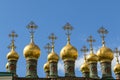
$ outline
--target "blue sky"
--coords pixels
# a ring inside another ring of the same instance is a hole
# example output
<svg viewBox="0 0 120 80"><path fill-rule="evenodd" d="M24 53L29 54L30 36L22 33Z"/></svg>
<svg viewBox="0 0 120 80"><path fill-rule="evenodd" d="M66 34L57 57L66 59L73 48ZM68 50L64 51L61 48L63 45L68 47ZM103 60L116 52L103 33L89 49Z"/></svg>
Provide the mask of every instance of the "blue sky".
<svg viewBox="0 0 120 80"><path fill-rule="evenodd" d="M86 39L89 35L93 35L93 36L96 40L95 44L94 42L94 48L96 52L100 46L101 48L101 40L97 32L98 28L102 26L103 26L107 29L108 29L109 33L106 38L106 45L112 49L116 48L114 47L119 47L120 43L120 30L119 32L120 26L120 1L118 0L112 1L114 0L62 0L11 0L13 1L5 0L0 0L0 51L0 69L1 73L6 71L5 66L7 61L6 56L9 51L10 51L7 47L10 43L10 39L7 35L13 30L20 36L17 38L15 43L17 47L16 51L19 53L20 57L18 61L18 63L17 72L18 76L25 76L26 70L26 64L25 59L23 55L23 50L26 45L30 42L30 35L26 27L30 21L34 21L39 27L36 31L35 36L35 43L40 47L41 51L41 55L38 61L38 73L39 77L45 77L45 74L43 70L43 66L44 64L47 60L47 54L44 48L44 46L51 40L48 40L48 36L53 32L58 38L55 42L55 50L58 54L59 56L60 51L62 48L66 43L66 38L65 31L61 28L68 22L75 28L72 32L71 39L71 44L77 48L79 53L79 57L77 61L77 64L79 63L80 64L76 66L76 76L81 76L81 72L79 70L79 66L82 62L83 61L82 56L83 58L83 54L80 52L80 48L84 45L86 45L89 49L89 46L87 42L86 43ZM64 75L63 69L61 66L63 66L62 63L61 58L59 64L59 73L60 77ZM99 71L99 75L101 76L100 73Z"/></svg>

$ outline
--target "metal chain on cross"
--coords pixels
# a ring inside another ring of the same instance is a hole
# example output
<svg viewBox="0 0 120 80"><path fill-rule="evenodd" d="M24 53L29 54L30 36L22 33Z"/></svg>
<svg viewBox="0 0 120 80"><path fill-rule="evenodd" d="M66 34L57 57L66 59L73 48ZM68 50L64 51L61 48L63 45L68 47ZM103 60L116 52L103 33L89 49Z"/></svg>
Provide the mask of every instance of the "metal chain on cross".
<svg viewBox="0 0 120 80"><path fill-rule="evenodd" d="M58 38L53 34L55 33L50 33L52 34L48 37L51 41L52 45L52 49L54 52L54 48L55 40Z"/></svg>
<svg viewBox="0 0 120 80"><path fill-rule="evenodd" d="M27 25L27 29L31 30L29 31L31 35L31 42L34 42L34 33L36 28L37 30L38 26L32 21Z"/></svg>
<svg viewBox="0 0 120 80"><path fill-rule="evenodd" d="M105 35L108 34L107 28L106 30L103 26L98 30L98 32L100 35L102 39L102 43L104 47L105 45Z"/></svg>
<svg viewBox="0 0 120 80"><path fill-rule="evenodd" d="M48 54L50 53L52 47L51 46L49 43L47 43L44 48L46 49Z"/></svg>
<svg viewBox="0 0 120 80"><path fill-rule="evenodd" d="M90 47L90 51L94 52L93 51L93 45L92 45L94 41L95 43L95 38L94 40L92 36L89 36L87 40L87 42L89 42Z"/></svg>
<svg viewBox="0 0 120 80"><path fill-rule="evenodd" d="M12 37L11 44L7 47L14 50L16 47L14 44L16 36L17 37L19 36L14 32L16 31L12 31L11 35L10 33L9 36L11 39Z"/></svg>
<svg viewBox="0 0 120 80"><path fill-rule="evenodd" d="M86 46L83 46L80 51L84 53L84 59L86 62L86 56L87 56L86 52L88 52L88 50Z"/></svg>
<svg viewBox="0 0 120 80"><path fill-rule="evenodd" d="M119 59L118 58L120 54L120 50L119 52L118 48L115 48L114 53L115 53L116 61L119 65Z"/></svg>
<svg viewBox="0 0 120 80"><path fill-rule="evenodd" d="M68 39L68 42L70 42L70 35L72 34L69 32L73 30L73 27L68 23L67 22L65 26L63 26L64 31L65 30L66 30L66 34Z"/></svg>

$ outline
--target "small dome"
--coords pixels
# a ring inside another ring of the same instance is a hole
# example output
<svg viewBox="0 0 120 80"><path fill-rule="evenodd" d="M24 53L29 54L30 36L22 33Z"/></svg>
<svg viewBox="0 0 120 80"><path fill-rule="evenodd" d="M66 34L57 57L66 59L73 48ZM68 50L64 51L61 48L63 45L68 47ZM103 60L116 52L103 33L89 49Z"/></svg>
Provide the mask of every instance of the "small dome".
<svg viewBox="0 0 120 80"><path fill-rule="evenodd" d="M82 73L87 72L89 72L89 67L88 63L84 62L81 66L80 69Z"/></svg>
<svg viewBox="0 0 120 80"><path fill-rule="evenodd" d="M120 64L116 64L114 68L114 72L115 74L120 73Z"/></svg>
<svg viewBox="0 0 120 80"><path fill-rule="evenodd" d="M93 62L97 62L98 60L98 56L91 51L90 53L86 58L89 63Z"/></svg>
<svg viewBox="0 0 120 80"><path fill-rule="evenodd" d="M48 62L44 64L44 68L43 66L45 72L50 71L49 66L49 62Z"/></svg>
<svg viewBox="0 0 120 80"><path fill-rule="evenodd" d="M52 50L51 54L50 52L48 56L48 61L51 62L58 62L59 58L59 56Z"/></svg>
<svg viewBox="0 0 120 80"><path fill-rule="evenodd" d="M23 55L24 55L26 59L38 59L40 55L40 48L32 42L24 48Z"/></svg>
<svg viewBox="0 0 120 80"><path fill-rule="evenodd" d="M76 60L78 56L78 52L76 48L74 47L69 43L67 43L67 45L63 47L60 53L60 58L61 56L62 60L66 61L64 60Z"/></svg>
<svg viewBox="0 0 120 80"><path fill-rule="evenodd" d="M113 55L113 51L109 48L108 48L105 46L104 46L98 50L97 55L99 57L99 61L102 62L104 62L109 61L109 62L113 60L114 56Z"/></svg>
<svg viewBox="0 0 120 80"><path fill-rule="evenodd" d="M7 62L5 67L6 67L7 70L8 68L9 63Z"/></svg>
<svg viewBox="0 0 120 80"><path fill-rule="evenodd" d="M7 55L7 59L10 60L18 60L19 58L19 57L18 53L14 50L12 49Z"/></svg>

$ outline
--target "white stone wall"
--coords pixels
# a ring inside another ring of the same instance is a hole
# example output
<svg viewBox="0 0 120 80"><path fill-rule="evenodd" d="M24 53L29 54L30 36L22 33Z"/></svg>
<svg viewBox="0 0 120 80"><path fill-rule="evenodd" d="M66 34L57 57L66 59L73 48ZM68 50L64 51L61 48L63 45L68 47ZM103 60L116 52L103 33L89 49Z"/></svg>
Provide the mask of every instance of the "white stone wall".
<svg viewBox="0 0 120 80"><path fill-rule="evenodd" d="M12 80L12 76L0 76L0 80Z"/></svg>

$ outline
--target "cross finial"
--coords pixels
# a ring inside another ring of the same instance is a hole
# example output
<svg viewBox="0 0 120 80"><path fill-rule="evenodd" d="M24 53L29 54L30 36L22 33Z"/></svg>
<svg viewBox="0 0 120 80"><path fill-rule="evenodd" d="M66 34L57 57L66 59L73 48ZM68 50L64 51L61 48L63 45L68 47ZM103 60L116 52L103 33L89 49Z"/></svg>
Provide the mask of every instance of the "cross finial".
<svg viewBox="0 0 120 80"><path fill-rule="evenodd" d="M87 40L88 43L89 41L90 46L90 50L93 51L93 46L92 45L94 41L95 43L95 38L94 40L92 36L89 36Z"/></svg>
<svg viewBox="0 0 120 80"><path fill-rule="evenodd" d="M117 63L119 64L119 59L118 58L120 54L120 50L119 52L118 48L114 48L116 49L114 51Z"/></svg>
<svg viewBox="0 0 120 80"><path fill-rule="evenodd" d="M107 28L106 30L103 26L98 30L98 32L100 35L102 39L102 43L104 47L105 45L105 41L104 38L105 40L105 35L108 34Z"/></svg>
<svg viewBox="0 0 120 80"><path fill-rule="evenodd" d="M51 33L51 34L48 38L53 41L50 43L52 43L52 50L54 50L54 45L55 41L54 40L58 39L57 38L54 34L55 33Z"/></svg>
<svg viewBox="0 0 120 80"><path fill-rule="evenodd" d="M81 50L81 52L85 53L84 54L84 58L86 62L86 53L88 50L86 46L83 46Z"/></svg>
<svg viewBox="0 0 120 80"><path fill-rule="evenodd" d="M9 46L8 44L8 49L10 49L14 50L16 47L12 42Z"/></svg>
<svg viewBox="0 0 120 80"><path fill-rule="evenodd" d="M15 42L14 38L19 36L14 32L16 31L12 31L11 35L10 33L9 36L9 37L13 39L10 41L12 41L9 47L7 48L15 49L16 47L14 44L14 40Z"/></svg>
<svg viewBox="0 0 120 80"><path fill-rule="evenodd" d="M49 54L52 47L51 46L49 43L47 43L44 48L46 49L48 54Z"/></svg>
<svg viewBox="0 0 120 80"><path fill-rule="evenodd" d="M13 41L15 37L19 37L18 36L15 32L16 31L12 31L11 35L10 33L9 35L10 39L11 37Z"/></svg>
<svg viewBox="0 0 120 80"><path fill-rule="evenodd" d="M73 30L73 28L69 23L65 23L67 24L62 28L67 31L66 34L68 38L68 42L70 42L70 35L72 34L69 32Z"/></svg>
<svg viewBox="0 0 120 80"><path fill-rule="evenodd" d="M29 31L31 34L31 42L35 42L32 40L34 39L34 35L35 29L39 28L38 27L32 20L27 26L27 28L31 31Z"/></svg>

